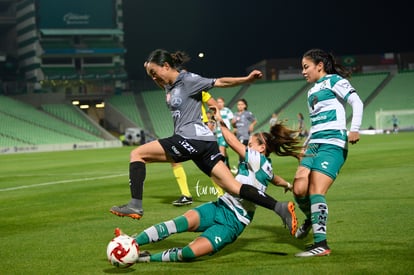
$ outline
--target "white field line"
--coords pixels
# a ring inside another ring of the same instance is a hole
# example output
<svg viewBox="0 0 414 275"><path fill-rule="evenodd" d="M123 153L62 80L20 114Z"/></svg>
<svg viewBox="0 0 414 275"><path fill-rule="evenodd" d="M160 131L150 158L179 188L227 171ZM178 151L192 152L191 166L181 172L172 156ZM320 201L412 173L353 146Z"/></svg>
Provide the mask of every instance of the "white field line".
<svg viewBox="0 0 414 275"><path fill-rule="evenodd" d="M104 176L88 178L81 178L65 180L48 182L35 184L31 185L26 185L14 187L0 189L0 192L11 191L23 189L33 188L43 186L55 185L59 184L77 182L85 181L89 181L103 179L113 178L117 177L126 176L127 174L123 173L125 174L120 174Z"/></svg>

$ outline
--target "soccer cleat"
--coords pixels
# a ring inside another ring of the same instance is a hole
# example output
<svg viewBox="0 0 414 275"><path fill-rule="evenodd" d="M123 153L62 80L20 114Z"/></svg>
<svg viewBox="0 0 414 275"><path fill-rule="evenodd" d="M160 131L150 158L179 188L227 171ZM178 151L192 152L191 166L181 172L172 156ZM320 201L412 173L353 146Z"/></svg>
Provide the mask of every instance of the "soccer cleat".
<svg viewBox="0 0 414 275"><path fill-rule="evenodd" d="M144 212L143 209L137 209L129 207L128 204L124 204L126 205L117 206L113 206L110 210L110 212L118 216L123 217L129 217L134 219L138 219L142 218Z"/></svg>
<svg viewBox="0 0 414 275"><path fill-rule="evenodd" d="M291 235L294 236L297 230L297 220L295 212L295 205L293 202L289 201L290 202L280 202L278 203L282 204L282 209L280 214L279 212L280 217L281 217L285 227L287 226Z"/></svg>
<svg viewBox="0 0 414 275"><path fill-rule="evenodd" d="M302 225L298 228L295 234L295 237L298 239L302 239L306 237L310 231L312 227L312 223L310 219L306 219Z"/></svg>
<svg viewBox="0 0 414 275"><path fill-rule="evenodd" d="M145 250L146 251L140 251L138 259L136 261L137 263L144 262L150 262L150 258L151 254L150 252Z"/></svg>
<svg viewBox="0 0 414 275"><path fill-rule="evenodd" d="M323 256L329 256L331 252L330 248L328 246L318 245L313 245L313 246L308 249L308 250L295 254L296 257L306 257Z"/></svg>
<svg viewBox="0 0 414 275"><path fill-rule="evenodd" d="M182 196L180 198L172 202L173 205L176 206L180 206L189 205L193 203L193 201L192 197Z"/></svg>

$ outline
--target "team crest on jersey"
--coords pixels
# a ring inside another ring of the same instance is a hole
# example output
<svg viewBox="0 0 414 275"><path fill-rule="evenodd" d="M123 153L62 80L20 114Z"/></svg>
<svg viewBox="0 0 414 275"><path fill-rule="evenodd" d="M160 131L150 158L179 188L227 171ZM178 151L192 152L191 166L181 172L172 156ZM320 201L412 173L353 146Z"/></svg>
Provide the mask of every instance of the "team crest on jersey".
<svg viewBox="0 0 414 275"><path fill-rule="evenodd" d="M170 104L171 106L176 108L180 106L182 102L182 98L181 97L173 96L171 99Z"/></svg>
<svg viewBox="0 0 414 275"><path fill-rule="evenodd" d="M318 103L318 97L315 95L313 95L310 101L311 102L311 106L312 110L314 110L314 106Z"/></svg>

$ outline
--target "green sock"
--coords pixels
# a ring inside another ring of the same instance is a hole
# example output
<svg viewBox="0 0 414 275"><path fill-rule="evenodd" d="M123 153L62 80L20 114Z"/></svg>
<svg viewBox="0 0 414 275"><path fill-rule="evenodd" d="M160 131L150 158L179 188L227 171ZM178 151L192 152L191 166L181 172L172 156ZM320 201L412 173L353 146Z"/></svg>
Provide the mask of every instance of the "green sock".
<svg viewBox="0 0 414 275"><path fill-rule="evenodd" d="M144 231L139 234L139 235L135 237L135 239L137 242L139 246L144 245L150 243L150 241L148 235L144 232L146 231Z"/></svg>
<svg viewBox="0 0 414 275"><path fill-rule="evenodd" d="M150 256L150 262L173 262L190 261L197 257L195 255L189 246L188 245L183 248L172 248L155 254Z"/></svg>
<svg viewBox="0 0 414 275"><path fill-rule="evenodd" d="M312 218L312 225L314 240L315 243L326 241L327 226L328 216L328 208L325 196L320 194L315 194L310 196Z"/></svg>
<svg viewBox="0 0 414 275"><path fill-rule="evenodd" d="M295 200L298 205L298 206L304 214L308 220L309 219L311 218L310 204L310 200L309 196L304 196L306 197L295 197Z"/></svg>
<svg viewBox="0 0 414 275"><path fill-rule="evenodd" d="M180 216L173 219L173 220L176 226L177 232L178 233L182 232L186 232L188 229L188 223L187 218L183 216Z"/></svg>
<svg viewBox="0 0 414 275"><path fill-rule="evenodd" d="M187 218L183 216L179 216L171 220L160 223L152 226L146 229L138 235L135 239L139 245L143 245L147 244L151 242L157 242L166 238L173 234L182 232L186 232L188 229L188 223Z"/></svg>
<svg viewBox="0 0 414 275"><path fill-rule="evenodd" d="M157 253L150 256L150 262L175 262L182 261L182 249L180 248L173 248Z"/></svg>

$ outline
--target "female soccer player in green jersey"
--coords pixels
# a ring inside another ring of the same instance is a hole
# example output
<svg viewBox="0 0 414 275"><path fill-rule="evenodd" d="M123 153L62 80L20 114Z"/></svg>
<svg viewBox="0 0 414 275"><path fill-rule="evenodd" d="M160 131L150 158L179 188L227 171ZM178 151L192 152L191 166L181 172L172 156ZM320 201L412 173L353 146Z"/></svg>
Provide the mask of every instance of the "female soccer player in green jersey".
<svg viewBox="0 0 414 275"><path fill-rule="evenodd" d="M293 191L297 204L306 216L306 220L297 231L295 235L299 239L305 237L312 228L314 243L308 250L295 254L299 257L323 256L331 253L327 240L328 205L326 199L326 194L336 178L347 157L348 149L348 142L355 145L359 140L359 129L361 124L363 111L363 104L355 90L346 78L350 76L350 72L335 62L335 58L331 54L319 49L311 49L302 56L302 73L308 83L314 83L313 87L308 91L308 106L311 124L310 132L305 143L306 151L296 172ZM346 102L352 106L352 120L349 132L347 132L345 106Z"/></svg>
<svg viewBox="0 0 414 275"><path fill-rule="evenodd" d="M234 242L241 234L247 225L252 221L257 206L249 201L242 199L238 196L226 193L214 202L205 203L173 219L151 226L134 237L141 248L147 244L160 241L176 233L189 232L201 232L199 236L184 247L175 247L151 255L148 251L143 251L140 255L138 262L166 262L189 261L205 255L211 255L219 251L229 244ZM285 191L291 190L292 186L280 176L274 175L271 161L269 156L272 152L281 156L291 156L299 158L298 152L301 148L296 132L287 128L281 124L277 124L272 127L269 133L265 132L253 134L250 138L247 146L241 143L227 127L219 113L216 117L222 128L222 134L231 148L244 159L245 165L240 166L236 179L244 185L256 186L261 192L265 192L269 183L285 188ZM118 228L114 231L116 236L124 233ZM216 115L220 111L216 110Z"/></svg>

